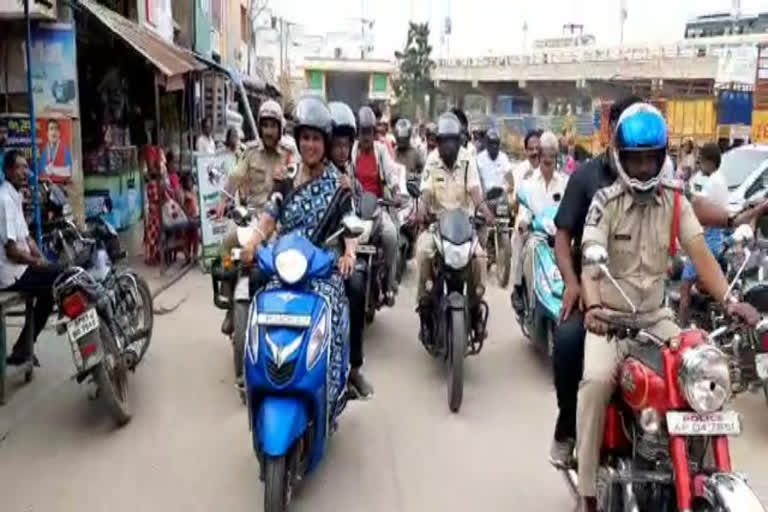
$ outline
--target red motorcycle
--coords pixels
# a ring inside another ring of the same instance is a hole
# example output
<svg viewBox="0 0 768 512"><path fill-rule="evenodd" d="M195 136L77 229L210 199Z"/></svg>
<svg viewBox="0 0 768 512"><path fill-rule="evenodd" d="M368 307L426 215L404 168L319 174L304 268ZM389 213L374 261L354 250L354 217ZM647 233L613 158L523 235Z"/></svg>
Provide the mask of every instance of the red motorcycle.
<svg viewBox="0 0 768 512"><path fill-rule="evenodd" d="M728 437L741 434L742 424L740 413L723 409L732 395L727 355L710 343L705 331L688 329L669 341L659 339L632 321L633 314L623 313L624 320L610 323L617 326L610 335L620 339L629 339L629 353L620 368L617 391L606 412L604 433L597 479L598 509L607 512L629 511L690 512L762 512L766 510L741 474L734 472L731 465ZM604 248L593 246L584 251L585 264L596 264L621 292L620 288L607 269L607 253ZM572 491L576 494L577 476L575 468L562 468L564 475ZM768 332L768 320L762 320L757 327L758 332ZM622 293L635 312L630 300Z"/></svg>

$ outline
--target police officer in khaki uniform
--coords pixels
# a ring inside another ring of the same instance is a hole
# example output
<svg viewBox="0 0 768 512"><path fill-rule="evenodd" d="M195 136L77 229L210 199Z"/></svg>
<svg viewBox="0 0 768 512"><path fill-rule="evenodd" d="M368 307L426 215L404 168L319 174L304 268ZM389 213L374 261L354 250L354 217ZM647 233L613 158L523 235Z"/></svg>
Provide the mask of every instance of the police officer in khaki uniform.
<svg viewBox="0 0 768 512"><path fill-rule="evenodd" d="M681 193L681 184L661 178L661 173L667 150L667 130L665 121L656 109L646 103L638 103L624 111L615 127L613 153L619 180L596 193L587 215L582 243L583 253L595 245L605 247L609 257L608 266L611 274L636 308L637 314L631 315L632 308L616 287L585 259L582 272L582 288L587 332L584 357L584 374L579 388L577 414L577 442L579 486L583 511L596 511L596 479L606 406L614 390L617 367L626 355L629 341L607 338L608 321L622 317L666 341L680 332L671 311L663 307L666 272L673 232L697 269L704 287L714 297L725 302L728 286L717 262L707 247L701 226L690 204ZM751 306L728 300L730 312L755 324L760 316ZM679 216L674 221L675 201L679 201Z"/></svg>
<svg viewBox="0 0 768 512"><path fill-rule="evenodd" d="M228 192L232 193L236 192L241 202L259 210L263 208L273 187L273 179L283 179L281 171L286 165L290 163L291 153L279 144L282 135L283 115L282 108L275 100L267 100L261 106L258 113L257 127L261 144L247 150L229 179Z"/></svg>
<svg viewBox="0 0 768 512"><path fill-rule="evenodd" d="M428 157L422 177L421 185L422 199L419 204L421 218L435 216L447 210L463 208L472 216L475 212L475 207L480 206L482 213L489 223L494 221L492 213L483 202L480 179L475 160L466 149L461 147L461 137L462 127L457 117L452 113L445 113L438 119L438 151ZM417 298L422 316L422 331L425 327L424 318L429 318L429 314L423 308L427 296L426 283L432 276L433 260L436 249L432 232L428 230L420 234L417 241L416 256L418 272L418 293ZM483 249L478 245L471 264L470 280L468 287L471 303L478 289L484 287L487 262L487 257Z"/></svg>

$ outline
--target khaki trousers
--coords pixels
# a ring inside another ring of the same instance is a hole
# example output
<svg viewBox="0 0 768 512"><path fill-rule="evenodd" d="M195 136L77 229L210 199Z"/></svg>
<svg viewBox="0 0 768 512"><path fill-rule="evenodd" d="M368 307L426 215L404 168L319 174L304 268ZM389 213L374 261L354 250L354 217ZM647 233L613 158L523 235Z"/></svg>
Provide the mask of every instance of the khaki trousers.
<svg viewBox="0 0 768 512"><path fill-rule="evenodd" d="M616 385L616 378L620 364L627 355L629 340L610 339L605 336L597 335L588 331L586 335L584 351L584 367L583 376L579 386L577 408L577 447L579 492L583 496L592 497L596 496L596 479L603 434L606 408L610 401ZM673 314L666 309L652 314L657 320L645 329L665 341L678 334L681 330L671 319Z"/></svg>

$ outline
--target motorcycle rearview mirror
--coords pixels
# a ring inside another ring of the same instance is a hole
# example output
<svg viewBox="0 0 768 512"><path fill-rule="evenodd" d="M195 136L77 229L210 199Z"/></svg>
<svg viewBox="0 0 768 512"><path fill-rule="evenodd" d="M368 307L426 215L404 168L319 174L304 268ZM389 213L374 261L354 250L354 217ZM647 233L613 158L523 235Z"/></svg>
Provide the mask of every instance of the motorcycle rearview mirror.
<svg viewBox="0 0 768 512"><path fill-rule="evenodd" d="M406 184L406 188L407 190L409 195L414 199L419 197L420 195L420 190L419 185L411 181L410 181Z"/></svg>
<svg viewBox="0 0 768 512"><path fill-rule="evenodd" d="M486 196L485 197L487 201L494 201L502 197L503 193L504 193L503 188L499 187L493 187L486 192Z"/></svg>

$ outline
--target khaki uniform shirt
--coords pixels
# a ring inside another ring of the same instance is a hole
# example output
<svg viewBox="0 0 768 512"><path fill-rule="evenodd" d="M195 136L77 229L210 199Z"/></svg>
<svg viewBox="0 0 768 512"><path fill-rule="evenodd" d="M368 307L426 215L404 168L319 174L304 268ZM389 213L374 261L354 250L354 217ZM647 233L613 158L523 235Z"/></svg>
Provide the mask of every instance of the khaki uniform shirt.
<svg viewBox="0 0 768 512"><path fill-rule="evenodd" d="M266 150L258 146L247 149L230 176L230 182L232 189L236 191L240 200L250 206L262 209L266 203L269 195L273 188L273 176L275 171L287 163L288 153L285 149L279 146L275 152Z"/></svg>
<svg viewBox="0 0 768 512"><path fill-rule="evenodd" d="M658 192L649 200L637 201L622 182L618 181L612 185L599 190L594 197L586 218L582 244L583 249L595 244L605 247L609 256L608 269L637 308L639 314L657 311L663 306L664 288L668 264L670 240L673 220L675 190L681 190L681 184L673 181L664 181ZM678 238L682 245L686 245L694 238L703 234L703 230L688 200L683 195L681 199ZM610 309L630 312L631 308L608 278L604 277L600 279L601 300L604 306Z"/></svg>
<svg viewBox="0 0 768 512"><path fill-rule="evenodd" d="M475 187L480 187L480 180L475 158L471 157L469 153L465 148L461 148L452 169L448 169L436 151L430 154L422 174L421 189L422 193L429 194L432 198L432 213L439 214L443 211L461 208L465 209L470 215L474 214L473 204L470 191Z"/></svg>

